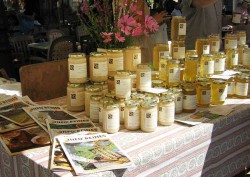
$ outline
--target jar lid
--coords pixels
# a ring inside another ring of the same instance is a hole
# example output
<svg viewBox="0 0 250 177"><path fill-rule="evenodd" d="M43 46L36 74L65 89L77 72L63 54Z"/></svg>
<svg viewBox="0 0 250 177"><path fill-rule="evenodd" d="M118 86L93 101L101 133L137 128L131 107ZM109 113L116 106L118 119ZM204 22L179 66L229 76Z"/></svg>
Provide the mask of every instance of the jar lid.
<svg viewBox="0 0 250 177"><path fill-rule="evenodd" d="M68 56L69 58L73 58L74 59L75 58L79 58L87 56L84 54L86 53L69 53Z"/></svg>
<svg viewBox="0 0 250 177"><path fill-rule="evenodd" d="M180 64L180 60L174 59L170 60L168 60L169 63L174 64Z"/></svg>
<svg viewBox="0 0 250 177"><path fill-rule="evenodd" d="M119 105L113 102L108 102L104 103L103 107L107 109L110 109L119 108Z"/></svg>
<svg viewBox="0 0 250 177"><path fill-rule="evenodd" d="M87 91L94 92L98 92L102 91L102 88L98 86L92 85L90 85L86 87L85 90Z"/></svg>
<svg viewBox="0 0 250 177"><path fill-rule="evenodd" d="M139 101L135 100L129 100L125 102L125 105L129 107L139 106L140 105Z"/></svg>
<svg viewBox="0 0 250 177"><path fill-rule="evenodd" d="M249 79L250 78L249 74L243 73L241 74L236 76L237 78L242 79Z"/></svg>
<svg viewBox="0 0 250 177"><path fill-rule="evenodd" d="M170 95L166 95L159 98L161 99L159 101L164 103L165 102L173 102L174 101L174 97Z"/></svg>
<svg viewBox="0 0 250 177"><path fill-rule="evenodd" d="M155 46L157 46L168 47L168 44L166 43L156 43Z"/></svg>
<svg viewBox="0 0 250 177"><path fill-rule="evenodd" d="M160 59L167 60L172 60L172 57L168 55L164 55L160 57Z"/></svg>
<svg viewBox="0 0 250 177"><path fill-rule="evenodd" d="M190 60L198 60L199 59L198 55L189 55L188 58Z"/></svg>
<svg viewBox="0 0 250 177"><path fill-rule="evenodd" d="M125 70L117 70L116 73L118 75L122 75L129 76L130 75L129 71Z"/></svg>
<svg viewBox="0 0 250 177"><path fill-rule="evenodd" d="M75 84L77 83L72 83L68 82L67 85L68 87L75 88L84 87L84 84L77 84L79 83Z"/></svg>
<svg viewBox="0 0 250 177"><path fill-rule="evenodd" d="M163 81L161 80L152 80L152 84L157 84L155 85L162 84L163 84Z"/></svg>
<svg viewBox="0 0 250 177"><path fill-rule="evenodd" d="M145 99L145 95L140 93L135 93L131 95L131 98L134 99Z"/></svg>
<svg viewBox="0 0 250 177"><path fill-rule="evenodd" d="M128 46L125 48L130 49L140 49L140 46Z"/></svg>
<svg viewBox="0 0 250 177"><path fill-rule="evenodd" d="M147 64L138 64L137 67L139 69L150 69L149 65Z"/></svg>
<svg viewBox="0 0 250 177"><path fill-rule="evenodd" d="M91 95L90 99L96 101L100 101L102 98L102 96L100 95Z"/></svg>
<svg viewBox="0 0 250 177"><path fill-rule="evenodd" d="M248 44L241 44L237 46L239 47L237 48L248 48Z"/></svg>
<svg viewBox="0 0 250 177"><path fill-rule="evenodd" d="M226 84L226 80L220 79L216 79L212 81L213 83L218 84Z"/></svg>
<svg viewBox="0 0 250 177"><path fill-rule="evenodd" d="M106 56L106 53L104 52L91 52L90 55L91 56L97 57Z"/></svg>
<svg viewBox="0 0 250 177"><path fill-rule="evenodd" d="M115 48L111 49L108 49L107 52L111 52L118 53L123 52L123 50L119 48Z"/></svg>
<svg viewBox="0 0 250 177"><path fill-rule="evenodd" d="M202 54L202 57L206 57L211 58L213 57L213 54Z"/></svg>
<svg viewBox="0 0 250 177"><path fill-rule="evenodd" d="M144 101L146 102L142 102L141 107L146 108L152 108L157 106L157 102L149 101Z"/></svg>
<svg viewBox="0 0 250 177"><path fill-rule="evenodd" d="M221 51L217 52L216 51L215 55L225 55L225 52Z"/></svg>
<svg viewBox="0 0 250 177"><path fill-rule="evenodd" d="M113 93L106 93L105 96L106 97L114 99L115 98L115 94Z"/></svg>

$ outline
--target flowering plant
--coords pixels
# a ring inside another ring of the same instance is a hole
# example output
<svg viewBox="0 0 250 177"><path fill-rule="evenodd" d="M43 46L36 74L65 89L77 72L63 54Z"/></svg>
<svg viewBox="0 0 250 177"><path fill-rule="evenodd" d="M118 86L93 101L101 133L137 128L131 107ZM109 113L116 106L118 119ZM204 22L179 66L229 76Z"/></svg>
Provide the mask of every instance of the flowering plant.
<svg viewBox="0 0 250 177"><path fill-rule="evenodd" d="M122 48L130 45L134 45L136 41L137 37L145 35L146 36L157 31L159 27L155 19L151 16L144 16L143 11L137 10L137 4L135 1L127 0L113 0L111 3L110 0L94 0L92 3L86 0L84 0L80 5L80 11L79 15L82 21L85 26L85 29L91 37L95 40L97 47L108 48Z"/></svg>

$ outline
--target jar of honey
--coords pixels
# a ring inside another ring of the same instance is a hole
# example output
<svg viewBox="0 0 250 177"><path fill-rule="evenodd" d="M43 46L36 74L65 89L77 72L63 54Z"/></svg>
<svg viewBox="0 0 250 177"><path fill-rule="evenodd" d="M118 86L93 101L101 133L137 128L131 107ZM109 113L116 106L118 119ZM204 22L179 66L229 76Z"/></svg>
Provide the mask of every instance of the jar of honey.
<svg viewBox="0 0 250 177"><path fill-rule="evenodd" d="M238 64L238 49L228 49L226 55L227 56L226 63L227 69L233 69L237 68Z"/></svg>
<svg viewBox="0 0 250 177"><path fill-rule="evenodd" d="M158 117L160 126L161 125L172 125L174 123L175 115L175 108L174 97L168 96L162 96L164 97L160 97L159 104L158 103L158 108L159 112L158 113L159 117Z"/></svg>
<svg viewBox="0 0 250 177"><path fill-rule="evenodd" d="M138 130L140 127L140 109L139 105L140 105L138 101L134 100L130 100L125 102L124 119L124 125L126 129L131 130Z"/></svg>
<svg viewBox="0 0 250 177"><path fill-rule="evenodd" d="M204 78L199 78L197 84L197 105L201 107L208 107L210 105L211 99L211 84L208 79Z"/></svg>
<svg viewBox="0 0 250 177"><path fill-rule="evenodd" d="M85 91L85 110L86 116L90 116L90 97L93 95L102 95L102 89L100 87L92 85L88 85L90 86L86 86Z"/></svg>
<svg viewBox="0 0 250 177"><path fill-rule="evenodd" d="M250 68L250 48L246 48L243 50L243 54L242 61L243 66Z"/></svg>
<svg viewBox="0 0 250 177"><path fill-rule="evenodd" d="M172 90L174 96L175 108L175 113L177 114L182 113L183 109L183 93L181 88L178 88L174 87L170 89Z"/></svg>
<svg viewBox="0 0 250 177"><path fill-rule="evenodd" d="M124 70L132 71L136 71L138 63L139 64L141 64L141 48L138 46L130 46L124 49Z"/></svg>
<svg viewBox="0 0 250 177"><path fill-rule="evenodd" d="M89 63L90 67L89 66L90 72L90 80L96 82L100 82L109 80L108 79L108 68L107 57L106 53L102 52L91 52L90 55Z"/></svg>
<svg viewBox="0 0 250 177"><path fill-rule="evenodd" d="M224 80L219 79L215 79L212 81L211 88L211 104L215 105L219 105L224 104L225 101L227 96L227 82Z"/></svg>
<svg viewBox="0 0 250 177"><path fill-rule="evenodd" d="M220 50L221 42L220 35L218 34L212 34L207 38L209 39L210 47L210 54L214 54L219 52Z"/></svg>
<svg viewBox="0 0 250 177"><path fill-rule="evenodd" d="M246 31L238 31L236 32L237 36L237 42L238 46L241 45L245 45L246 43Z"/></svg>
<svg viewBox="0 0 250 177"><path fill-rule="evenodd" d="M195 82L197 77L198 69L198 55L191 55L187 57L185 61L184 79L184 81L189 82Z"/></svg>
<svg viewBox="0 0 250 177"><path fill-rule="evenodd" d="M171 22L171 39L172 41L176 41L185 40L186 36L186 18L183 16L173 16Z"/></svg>
<svg viewBox="0 0 250 177"><path fill-rule="evenodd" d="M172 58L175 59L184 59L185 57L185 41L172 41L171 46L171 50Z"/></svg>
<svg viewBox="0 0 250 177"><path fill-rule="evenodd" d="M108 49L107 51L108 67L108 76L113 76L115 75L117 70L123 70L124 68L123 64L124 66L123 50L121 49Z"/></svg>
<svg viewBox="0 0 250 177"><path fill-rule="evenodd" d="M183 87L183 112L188 113L192 113L196 111L197 105L197 99L196 86L193 84L184 84Z"/></svg>
<svg viewBox="0 0 250 177"><path fill-rule="evenodd" d="M237 76L235 80L235 96L238 98L247 98L248 95L249 83L250 78L248 74L241 74Z"/></svg>
<svg viewBox="0 0 250 177"><path fill-rule="evenodd" d="M67 88L67 109L70 111L83 111L85 106L85 101L84 103L85 97L85 91L84 84L78 84L70 83L69 81Z"/></svg>
<svg viewBox="0 0 250 177"><path fill-rule="evenodd" d="M117 98L122 98L126 99L130 97L131 95L131 80L130 73L127 71L123 70L119 70L116 72L115 79L115 94Z"/></svg>
<svg viewBox="0 0 250 177"><path fill-rule="evenodd" d="M141 120L140 127L142 131L147 132L152 132L156 130L157 128L158 114L158 110L157 103L148 101L141 103L141 109L140 114Z"/></svg>
<svg viewBox="0 0 250 177"><path fill-rule="evenodd" d="M102 95L92 95L90 98L90 120L93 122L98 123L99 121L99 112L100 100L102 99Z"/></svg>
<svg viewBox="0 0 250 177"><path fill-rule="evenodd" d="M159 79L163 81L166 81L167 77L167 64L168 60L172 60L172 57L168 56L169 57L163 57L160 59L159 66Z"/></svg>
<svg viewBox="0 0 250 177"><path fill-rule="evenodd" d="M235 95L235 76L231 76L227 81L228 85L227 97L230 98L234 97Z"/></svg>
<svg viewBox="0 0 250 177"><path fill-rule="evenodd" d="M180 61L178 60L176 60L172 59L174 60L169 60L167 66L167 75L166 84L168 87L173 86L179 85L180 83L181 78L179 77L181 77L180 72L181 70L180 65Z"/></svg>
<svg viewBox="0 0 250 177"><path fill-rule="evenodd" d="M169 49L168 44L156 44L153 49L153 66L155 70L159 70L159 62L162 57L165 57L169 56Z"/></svg>
<svg viewBox="0 0 250 177"><path fill-rule="evenodd" d="M226 54L227 52L227 50L230 49L235 49L237 48L237 44L238 36L235 34L228 33L225 35L224 42L224 49Z"/></svg>
<svg viewBox="0 0 250 177"><path fill-rule="evenodd" d="M136 86L138 90L141 90L150 89L152 85L151 76L151 67L150 69L149 65L145 64L140 64L137 66L136 77L137 75L136 80Z"/></svg>
<svg viewBox="0 0 250 177"><path fill-rule="evenodd" d="M214 74L219 74L223 73L226 69L226 56L224 52L218 52L213 55L214 63Z"/></svg>
<svg viewBox="0 0 250 177"><path fill-rule="evenodd" d="M244 52L245 49L248 49L248 45L246 44L242 44L244 45L238 45L238 64L243 64ZM246 64L247 62L246 63L247 59L248 58L249 58L246 54L244 61L245 59Z"/></svg>
<svg viewBox="0 0 250 177"><path fill-rule="evenodd" d="M212 54L203 54L201 58L200 67L200 76L203 77L211 77L214 73L214 59Z"/></svg>
<svg viewBox="0 0 250 177"><path fill-rule="evenodd" d="M209 39L199 38L196 40L195 47L196 51L197 50L198 57L201 58L202 55L205 54L210 54L210 43Z"/></svg>

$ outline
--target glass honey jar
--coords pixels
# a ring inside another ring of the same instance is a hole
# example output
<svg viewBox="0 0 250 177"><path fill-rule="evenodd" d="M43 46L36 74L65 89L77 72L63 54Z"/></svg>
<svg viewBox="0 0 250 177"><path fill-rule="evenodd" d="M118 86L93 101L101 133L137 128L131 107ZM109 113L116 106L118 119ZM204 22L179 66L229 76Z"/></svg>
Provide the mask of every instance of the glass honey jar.
<svg viewBox="0 0 250 177"><path fill-rule="evenodd" d="M224 41L224 49L226 54L227 52L227 50L230 49L236 49L237 47L237 40L238 38L236 34L227 33L225 36Z"/></svg>
<svg viewBox="0 0 250 177"><path fill-rule="evenodd" d="M246 31L241 31L243 30L239 31L236 32L237 36L237 42L238 46L241 45L245 45L246 43Z"/></svg>
<svg viewBox="0 0 250 177"><path fill-rule="evenodd" d="M114 91L115 89L115 87L114 76L109 76L108 79L107 83L108 85L108 92Z"/></svg>
<svg viewBox="0 0 250 177"><path fill-rule="evenodd" d="M150 69L149 65L145 64L140 64L137 66L136 77L136 87L138 90L142 90L149 89L152 87L151 74L151 67Z"/></svg>
<svg viewBox="0 0 250 177"><path fill-rule="evenodd" d="M92 95L90 98L90 120L95 123L98 123L99 121L99 112L100 100L102 99L102 95Z"/></svg>
<svg viewBox="0 0 250 177"><path fill-rule="evenodd" d="M115 79L115 92L116 98L122 98L126 99L130 97L131 95L131 80L130 73L127 71L123 70L119 70L116 72Z"/></svg>
<svg viewBox="0 0 250 177"><path fill-rule="evenodd" d="M141 48L138 46L130 46L124 49L124 70L132 71L136 71L138 63L139 64L141 64Z"/></svg>
<svg viewBox="0 0 250 177"><path fill-rule="evenodd" d="M226 61L226 65L227 69L233 69L237 68L238 64L238 49L228 49L226 55L227 56Z"/></svg>
<svg viewBox="0 0 250 177"><path fill-rule="evenodd" d="M87 87L86 85L85 92L85 112L86 116L90 116L90 97L93 95L102 95L102 89L100 87L93 85L88 85Z"/></svg>
<svg viewBox="0 0 250 177"><path fill-rule="evenodd" d="M177 114L182 113L183 109L183 93L181 88L174 87L172 88L171 89L172 93L173 91L175 106L175 114Z"/></svg>
<svg viewBox="0 0 250 177"><path fill-rule="evenodd" d="M228 86L227 97L230 98L231 98L235 96L235 76L231 76L227 81L227 88Z"/></svg>
<svg viewBox="0 0 250 177"><path fill-rule="evenodd" d="M185 57L185 41L172 41L171 44L171 50L172 58L175 59L184 59Z"/></svg>
<svg viewBox="0 0 250 177"><path fill-rule="evenodd" d="M202 55L205 54L210 54L210 43L209 39L199 38L198 38L195 43L195 48L197 51L198 56L200 59Z"/></svg>
<svg viewBox="0 0 250 177"><path fill-rule="evenodd" d="M210 84L209 79L203 78L199 78L197 84L197 105L200 107L208 107L210 105L211 101L211 82Z"/></svg>
<svg viewBox="0 0 250 177"><path fill-rule="evenodd" d="M240 65L241 64L242 65L243 64L244 52L245 49L248 49L248 45L246 44L242 44L244 45L238 45L238 64ZM248 61L247 58L250 58L246 55L244 60L246 61L244 62Z"/></svg>
<svg viewBox="0 0 250 177"><path fill-rule="evenodd" d="M237 76L236 75L235 82L235 96L238 98L247 98L248 96L249 82L250 78L248 74L243 74L245 73L241 74Z"/></svg>
<svg viewBox="0 0 250 177"><path fill-rule="evenodd" d="M169 49L168 44L156 44L153 49L153 64L154 70L159 70L159 62L162 57L166 57L169 56Z"/></svg>
<svg viewBox="0 0 250 177"><path fill-rule="evenodd" d="M104 104L110 104L115 103L114 100L114 99L107 97L102 97L99 101L99 125L103 125L103 110Z"/></svg>
<svg viewBox="0 0 250 177"><path fill-rule="evenodd" d="M184 79L184 81L189 82L195 82L197 77L198 69L198 55L191 55L187 57L185 61Z"/></svg>
<svg viewBox="0 0 250 177"><path fill-rule="evenodd" d="M187 83L189 84L184 84L183 87L183 112L188 113L192 113L196 111L197 105L197 99L196 86L195 84Z"/></svg>
<svg viewBox="0 0 250 177"><path fill-rule="evenodd" d="M108 76L113 76L115 75L117 70L122 70L124 69L124 65L123 50L121 49L108 49L107 51L108 67Z"/></svg>
<svg viewBox="0 0 250 177"><path fill-rule="evenodd" d="M157 129L158 115L158 108L157 103L149 101L148 101L141 103L140 119L141 117L140 127L142 131L147 132L152 132L156 130Z"/></svg>
<svg viewBox="0 0 250 177"><path fill-rule="evenodd" d="M85 107L85 91L84 84L77 84L71 83L69 82L67 86L67 107L68 111L83 111Z"/></svg>
<svg viewBox="0 0 250 177"><path fill-rule="evenodd" d="M225 80L219 79L214 79L211 84L211 104L215 105L219 105L224 104L225 101L227 96L227 82Z"/></svg>
<svg viewBox="0 0 250 177"><path fill-rule="evenodd" d="M220 35L218 34L211 34L208 38L210 45L210 54L214 54L219 52L220 50L221 42Z"/></svg>
<svg viewBox="0 0 250 177"><path fill-rule="evenodd" d="M140 103L138 101L134 100L130 100L125 102L124 119L124 125L127 130L138 130L140 127Z"/></svg>
<svg viewBox="0 0 250 177"><path fill-rule="evenodd" d="M183 16L173 16L171 22L171 40L174 41L185 40L186 36L186 18Z"/></svg>
<svg viewBox="0 0 250 177"><path fill-rule="evenodd" d="M243 50L242 63L245 68L246 67L250 68L250 48L246 48Z"/></svg>
<svg viewBox="0 0 250 177"><path fill-rule="evenodd" d="M212 54L203 54L201 58L200 67L200 77L211 77L214 73L214 59Z"/></svg>
<svg viewBox="0 0 250 177"><path fill-rule="evenodd" d="M102 52L91 52L90 55L89 63L90 75L90 80L96 82L100 82L109 80L108 79L108 68L107 57L106 53Z"/></svg>
<svg viewBox="0 0 250 177"><path fill-rule="evenodd" d="M173 86L179 85L180 83L180 79L181 81L180 76L181 78L180 71L180 61L178 60L172 59L174 60L169 60L167 66L167 75L166 84L168 87Z"/></svg>
<svg viewBox="0 0 250 177"><path fill-rule="evenodd" d="M226 54L223 52L218 52L213 55L214 63L214 74L219 74L223 73L226 69Z"/></svg>
<svg viewBox="0 0 250 177"><path fill-rule="evenodd" d="M68 68L69 78L69 82L77 84L86 83L87 81L87 66L86 57L84 53L70 53L68 59Z"/></svg>
<svg viewBox="0 0 250 177"><path fill-rule="evenodd" d="M168 56L169 57L162 57L159 62L159 79L163 81L166 81L167 77L167 64L168 60L172 60L172 57Z"/></svg>
<svg viewBox="0 0 250 177"><path fill-rule="evenodd" d="M158 111L159 109L158 116L159 124L162 125L172 125L174 123L175 115L175 108L174 97L173 97L169 95L168 96L164 96L160 97L160 99L158 105Z"/></svg>

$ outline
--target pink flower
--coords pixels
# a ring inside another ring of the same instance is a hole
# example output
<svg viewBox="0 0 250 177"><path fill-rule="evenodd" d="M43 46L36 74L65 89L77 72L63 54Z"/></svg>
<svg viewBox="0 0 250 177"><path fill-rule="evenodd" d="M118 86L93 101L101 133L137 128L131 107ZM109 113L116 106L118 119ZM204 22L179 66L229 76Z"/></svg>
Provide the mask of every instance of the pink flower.
<svg viewBox="0 0 250 177"><path fill-rule="evenodd" d="M130 35L131 33L132 27L136 27L137 24L135 19L131 16L127 15L125 15L121 17L118 22L118 27L120 27L122 32L123 32L127 35Z"/></svg>
<svg viewBox="0 0 250 177"><path fill-rule="evenodd" d="M152 16L145 16L145 28L151 32L155 32L158 31L159 27L159 25L158 24Z"/></svg>
<svg viewBox="0 0 250 177"><path fill-rule="evenodd" d="M109 37L110 38L107 38L102 42L107 43L113 40Z"/></svg>
<svg viewBox="0 0 250 177"><path fill-rule="evenodd" d="M139 24L138 27L135 28L132 32L132 36L139 36L143 34L143 30L141 26Z"/></svg>
<svg viewBox="0 0 250 177"><path fill-rule="evenodd" d="M124 42L125 41L125 37L122 37L120 33L121 32L116 32L115 34L115 38L120 42Z"/></svg>
<svg viewBox="0 0 250 177"><path fill-rule="evenodd" d="M89 5L87 1L85 0L82 4L82 10L84 14L87 14L89 11Z"/></svg>
<svg viewBox="0 0 250 177"><path fill-rule="evenodd" d="M137 8L135 3L133 3L130 8L130 12L136 12Z"/></svg>
<svg viewBox="0 0 250 177"><path fill-rule="evenodd" d="M136 11L137 15L142 15L142 11Z"/></svg>
<svg viewBox="0 0 250 177"><path fill-rule="evenodd" d="M111 35L114 33L101 32L102 39L103 37L104 39L105 40L102 42L107 43L111 41L112 41Z"/></svg>

